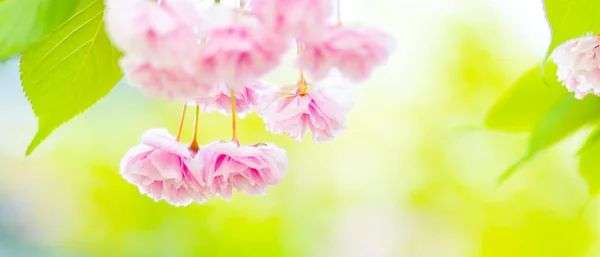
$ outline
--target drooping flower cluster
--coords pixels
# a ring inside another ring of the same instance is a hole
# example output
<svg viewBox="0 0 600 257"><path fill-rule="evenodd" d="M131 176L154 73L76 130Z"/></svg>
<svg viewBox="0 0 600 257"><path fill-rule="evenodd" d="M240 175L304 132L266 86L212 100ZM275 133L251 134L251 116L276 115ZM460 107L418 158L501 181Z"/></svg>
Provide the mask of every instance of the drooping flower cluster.
<svg viewBox="0 0 600 257"><path fill-rule="evenodd" d="M138 185L140 192L148 195L155 200L164 200L176 206L187 205L193 201L200 203L206 202L207 198L219 195L227 199L231 198L232 190L243 191L250 195L261 194L265 192L267 186L278 184L283 178L287 171L288 163L285 150L270 144L260 144L248 146L240 146L235 142L214 142L196 151L189 149L188 145L182 143L168 133L166 129L150 129L142 135L142 144L133 147L122 160L120 169L124 178L131 183Z"/></svg>
<svg viewBox="0 0 600 257"><path fill-rule="evenodd" d="M174 205L186 205L192 202L200 203L215 195L230 199L234 189L252 195L264 193L267 186L277 185L288 171L286 151L272 144L240 145L236 131L236 117L255 112L263 119L269 132L288 135L300 141L310 131L314 142L330 141L343 132L346 118L353 105L353 92L350 84L366 81L376 68L385 64L394 48L394 39L375 28L344 26L339 19L339 0L281 0L254 0L240 1L240 6L228 6L217 3L202 7L194 0L106 0L105 24L110 40L125 54L119 63L129 82L151 97L160 97L185 103L178 135L172 136L164 129L151 129L142 135L142 144L132 148L122 160L121 173L127 181L138 186L140 191L158 201L162 199ZM205 112L215 111L232 116L233 137L231 141L221 141L199 146L197 141L198 115L200 111ZM299 70L299 79L288 86L274 85L264 81L264 77L281 65L282 56L292 49L294 41L299 55L295 63ZM196 121L192 143L188 145L180 142L180 137L187 105L196 105ZM337 23L329 23L337 3Z"/></svg>
<svg viewBox="0 0 600 257"><path fill-rule="evenodd" d="M574 92L576 98L581 99L589 94L600 96L600 36L594 35L577 38L562 44L556 48L553 54L553 60L557 65L557 74L559 81L565 85L569 92Z"/></svg>
<svg viewBox="0 0 600 257"><path fill-rule="evenodd" d="M259 115L263 116L268 130L273 133L280 134L286 134L300 141L308 131L311 131L313 140L317 142L329 141L342 133L345 127L345 117L352 107L353 103L353 99L352 92L343 86L346 84L335 77L331 77L327 79L319 81L306 88L306 92L298 92L296 86L288 87L276 87L269 89L275 92L263 94L261 101L262 106L259 111Z"/></svg>

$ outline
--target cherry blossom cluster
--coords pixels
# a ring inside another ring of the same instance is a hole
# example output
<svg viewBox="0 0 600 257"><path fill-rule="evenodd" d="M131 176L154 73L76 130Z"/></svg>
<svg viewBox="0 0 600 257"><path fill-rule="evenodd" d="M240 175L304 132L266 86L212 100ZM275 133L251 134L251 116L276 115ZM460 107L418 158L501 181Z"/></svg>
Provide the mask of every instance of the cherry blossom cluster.
<svg viewBox="0 0 600 257"><path fill-rule="evenodd" d="M600 36L596 35L591 35L574 39L566 42L557 47L553 54L553 60L557 65L557 74L559 81L565 85L569 92L574 92L576 98L581 99L590 94L600 96Z"/></svg>
<svg viewBox="0 0 600 257"><path fill-rule="evenodd" d="M163 200L177 206L203 202L212 197L231 198L233 190L251 195L264 194L267 187L280 183L287 171L288 161L285 150L269 143L242 145L237 137L236 118L254 112L264 120L268 131L293 137L299 141L310 131L314 142L329 142L344 131L346 117L353 105L352 85L363 82L369 78L375 69L385 64L395 47L395 42L390 36L374 28L341 25L338 0L256 0L238 1L232 6L217 1L206 6L206 0L106 0L105 26L111 40L124 54L119 63L131 85L138 87L148 96L183 102L184 106L177 135L172 135L165 129L150 129L142 135L141 144L133 147L122 160L120 170L124 178L156 201ZM197 140L199 112L220 112L232 117L232 140L218 141L200 147ZM287 85L275 85L265 81L265 77L282 64L282 57L290 51L297 51L295 64L299 71L298 79ZM196 112L193 138L191 144L182 143L180 139L187 106L195 106Z"/></svg>

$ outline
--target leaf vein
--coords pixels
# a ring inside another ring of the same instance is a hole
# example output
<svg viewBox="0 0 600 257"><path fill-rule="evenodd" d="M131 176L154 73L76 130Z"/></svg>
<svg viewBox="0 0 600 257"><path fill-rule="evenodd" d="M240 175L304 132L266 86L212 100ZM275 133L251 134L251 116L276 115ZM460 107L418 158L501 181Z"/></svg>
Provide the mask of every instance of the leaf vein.
<svg viewBox="0 0 600 257"><path fill-rule="evenodd" d="M32 82L32 86L34 86L43 80L53 71L57 68L65 61L75 54L76 53L83 49L91 43L94 41L90 39L75 49L70 53L66 55L54 65L49 69L36 81Z"/></svg>
<svg viewBox="0 0 600 257"><path fill-rule="evenodd" d="M90 47L84 56L82 60L81 65L75 70L78 70L77 74L73 77L73 82L72 80L73 84L77 79L91 51L94 47L94 44L97 38L103 23L101 22L99 22L98 26L96 29L96 31L93 36L92 39L90 46ZM100 12L101 15L104 12Z"/></svg>
<svg viewBox="0 0 600 257"><path fill-rule="evenodd" d="M54 45L50 50L48 50L46 54L41 58L38 61L29 71L27 75L30 76L47 57L59 46L65 41L68 39L75 33L93 21L99 16L103 14L103 12L101 12L96 15L92 17L88 20L85 22L81 24L68 34L59 42ZM98 1L93 1L96 2Z"/></svg>

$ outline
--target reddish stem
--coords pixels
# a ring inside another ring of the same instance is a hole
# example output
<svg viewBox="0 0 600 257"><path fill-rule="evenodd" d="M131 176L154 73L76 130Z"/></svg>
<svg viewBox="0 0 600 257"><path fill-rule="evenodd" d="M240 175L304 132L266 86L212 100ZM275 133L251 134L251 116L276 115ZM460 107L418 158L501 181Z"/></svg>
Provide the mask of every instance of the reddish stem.
<svg viewBox="0 0 600 257"><path fill-rule="evenodd" d="M231 90L231 102L232 122L232 141L236 142L239 146L239 141L237 135L237 127L236 120L237 118L235 104L235 92L232 88Z"/></svg>
<svg viewBox="0 0 600 257"><path fill-rule="evenodd" d="M304 75L302 67L300 67L299 70L299 81L298 79L296 94L301 94L301 95L305 94L307 89L307 84ZM297 50L298 54L302 52L303 48L303 45L299 42L297 40Z"/></svg>
<svg viewBox="0 0 600 257"><path fill-rule="evenodd" d="M185 118L187 107L187 106L188 105L184 104L181 115L179 125L178 132L176 138L177 141L180 141L180 139L182 132Z"/></svg>
<svg viewBox="0 0 600 257"><path fill-rule="evenodd" d="M197 153L199 149L199 147L197 139L198 132L199 118L200 109L199 106L196 106L194 130L193 132L192 141L190 144L190 149L193 153Z"/></svg>

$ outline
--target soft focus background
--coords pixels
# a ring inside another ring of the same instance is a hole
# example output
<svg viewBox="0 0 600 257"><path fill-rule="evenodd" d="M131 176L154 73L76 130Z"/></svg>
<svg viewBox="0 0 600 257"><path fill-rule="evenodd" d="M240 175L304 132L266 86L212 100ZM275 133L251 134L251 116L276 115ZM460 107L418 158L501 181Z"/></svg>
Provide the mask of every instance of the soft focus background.
<svg viewBox="0 0 600 257"><path fill-rule="evenodd" d="M524 153L527 135L501 133L484 130L482 125L485 114L493 102L523 72L542 59L549 37L540 0L342 0L342 18L347 23L360 22L379 26L396 36L398 48L388 66L379 70L369 82L357 88L357 104L349 117L347 132L333 143L315 144L308 140L300 144L285 136L269 135L259 117L250 116L240 122L241 143L274 142L288 150L291 166L283 183L270 189L266 196L253 197L237 194L232 202L214 198L206 204L177 208L142 195L118 175L119 159L147 128L165 127L175 134L181 106L160 100L145 99L139 91L122 83L105 99L86 113L58 130L29 158L24 157L25 150L36 129L36 120L20 90L17 59L0 64L0 256L71 256L182 257L192 256L379 257L398 256L421 257L543 257L600 256L599 215L596 200L580 213L587 198L584 182L577 175L575 153L585 135L581 133L543 153L500 188L495 188L497 176ZM202 114L201 119L201 143L228 138L230 134L229 118L218 114ZM277 83L294 83L297 71L284 69L274 74L270 80ZM190 115L186 135L192 131Z"/></svg>

